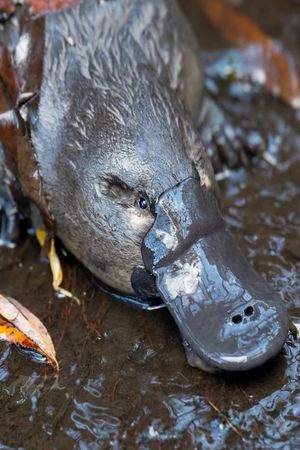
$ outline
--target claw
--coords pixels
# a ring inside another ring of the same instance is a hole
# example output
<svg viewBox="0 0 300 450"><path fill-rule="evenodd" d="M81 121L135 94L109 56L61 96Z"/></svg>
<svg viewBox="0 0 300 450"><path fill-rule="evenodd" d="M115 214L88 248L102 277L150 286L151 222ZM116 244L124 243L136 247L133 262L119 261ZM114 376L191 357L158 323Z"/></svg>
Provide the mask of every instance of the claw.
<svg viewBox="0 0 300 450"><path fill-rule="evenodd" d="M229 178L230 174L230 170L226 168L221 172L218 172L215 176L217 182L222 181L228 178Z"/></svg>
<svg viewBox="0 0 300 450"><path fill-rule="evenodd" d="M266 161L270 166L275 167L277 166L277 162L276 160L270 153L264 152L262 156L265 162Z"/></svg>

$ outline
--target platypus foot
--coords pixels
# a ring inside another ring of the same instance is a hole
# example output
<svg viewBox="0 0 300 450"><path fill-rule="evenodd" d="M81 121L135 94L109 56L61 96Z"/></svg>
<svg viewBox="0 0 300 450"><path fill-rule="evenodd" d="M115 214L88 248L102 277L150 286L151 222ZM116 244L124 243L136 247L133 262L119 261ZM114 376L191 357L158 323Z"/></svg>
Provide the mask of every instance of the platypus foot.
<svg viewBox="0 0 300 450"><path fill-rule="evenodd" d="M15 246L15 243L19 235L18 218L18 214L17 207L6 187L0 187L0 246L13 247Z"/></svg>
<svg viewBox="0 0 300 450"><path fill-rule="evenodd" d="M208 156L210 157L215 173L221 172L225 169L236 169L242 166L248 166L255 156L264 158L264 150L265 146L264 141L258 132L252 131L248 132L234 127L228 123L224 123L222 127L212 133L209 140L204 140L204 144L206 147Z"/></svg>
<svg viewBox="0 0 300 450"><path fill-rule="evenodd" d="M199 127L202 139L212 163L215 173L223 172L226 168L233 169L243 166L247 166L254 157L264 155L265 145L264 138L257 132L253 130L244 130L239 127L233 125L229 119L225 117L223 113L217 105L211 99L205 98L199 121Z"/></svg>

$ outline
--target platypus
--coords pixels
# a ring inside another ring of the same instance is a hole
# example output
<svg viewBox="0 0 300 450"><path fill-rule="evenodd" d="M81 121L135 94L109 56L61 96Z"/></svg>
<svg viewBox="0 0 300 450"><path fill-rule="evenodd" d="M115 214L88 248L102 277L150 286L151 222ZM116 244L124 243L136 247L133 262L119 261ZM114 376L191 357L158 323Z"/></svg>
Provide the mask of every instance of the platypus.
<svg viewBox="0 0 300 450"><path fill-rule="evenodd" d="M260 365L276 355L284 344L288 329L287 311L280 297L248 263L228 229L220 211L217 188L213 170L202 141L211 132L220 119L217 106L208 98L203 89L203 73L197 40L175 0L85 0L59 11L34 16L25 5L18 8L12 16L6 19L0 33L1 49L0 73L1 93L0 135L6 158L7 173L13 173L12 183L21 203L27 198L40 211L46 227L58 236L64 246L100 280L116 292L139 298L161 298L173 317L180 331L190 364L208 371L238 371L250 369ZM13 229L12 208L3 202L2 213L6 220L1 231L7 241Z"/></svg>

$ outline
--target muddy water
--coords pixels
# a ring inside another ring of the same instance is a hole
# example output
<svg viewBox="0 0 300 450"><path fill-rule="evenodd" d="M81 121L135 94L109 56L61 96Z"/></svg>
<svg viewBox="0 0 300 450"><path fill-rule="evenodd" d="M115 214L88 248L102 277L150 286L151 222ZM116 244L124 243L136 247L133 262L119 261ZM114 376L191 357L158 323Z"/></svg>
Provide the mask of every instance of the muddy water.
<svg viewBox="0 0 300 450"><path fill-rule="evenodd" d="M188 367L175 326L166 311L143 312L124 305L101 293L92 277L70 257L63 257L66 287L81 299L81 307L69 300L58 299L53 295L48 265L40 261L38 246L32 238L27 238L14 250L0 250L0 290L16 298L38 315L46 324L56 344L61 370L58 377L52 371L27 359L14 348L0 344L0 402L1 406L0 449L119 449L134 449L245 448L297 448L300 444L300 340L291 335L281 354L272 362L258 370L247 374L220 376L209 375ZM244 83L227 84L222 78L230 53L219 36L190 7L189 12L206 49L204 57L207 62L207 85L219 98L220 103L236 123L258 130L266 139L268 150L279 162L274 169L259 159L254 167L233 172L221 185L226 219L252 263L281 294L290 309L291 321L300 322L300 118L281 103ZM298 2L257 0L236 3L270 33L285 45L297 60L298 44L295 35L300 26L300 6Z"/></svg>

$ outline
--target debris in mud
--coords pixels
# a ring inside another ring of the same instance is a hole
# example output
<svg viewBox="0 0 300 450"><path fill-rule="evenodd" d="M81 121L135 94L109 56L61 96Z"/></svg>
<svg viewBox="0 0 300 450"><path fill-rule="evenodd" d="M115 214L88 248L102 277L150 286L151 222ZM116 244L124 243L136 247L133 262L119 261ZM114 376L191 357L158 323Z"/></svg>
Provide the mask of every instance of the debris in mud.
<svg viewBox="0 0 300 450"><path fill-rule="evenodd" d="M15 300L9 297L5 297L0 294L0 340L5 340L27 350L33 351L45 357L47 362L56 370L59 371L59 365L57 361L55 349L51 338L47 330L40 320L27 309Z"/></svg>
<svg viewBox="0 0 300 450"><path fill-rule="evenodd" d="M241 59L246 58L247 62L247 67L251 68L250 78L254 81L264 86L267 90L287 103L291 107L296 109L300 108L300 83L298 74L292 57L272 39L248 17L240 13L234 8L228 4L227 0L196 0L202 11L209 20L213 26L217 28L226 41L241 50Z"/></svg>

